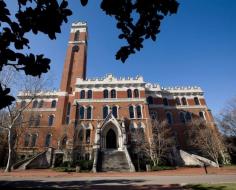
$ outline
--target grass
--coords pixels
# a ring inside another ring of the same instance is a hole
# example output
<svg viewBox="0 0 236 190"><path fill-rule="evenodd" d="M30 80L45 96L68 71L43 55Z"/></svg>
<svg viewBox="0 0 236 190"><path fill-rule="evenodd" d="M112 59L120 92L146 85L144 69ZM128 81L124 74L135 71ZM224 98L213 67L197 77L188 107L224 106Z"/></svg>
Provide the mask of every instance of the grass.
<svg viewBox="0 0 236 190"><path fill-rule="evenodd" d="M236 183L226 183L222 184L200 184L188 185L184 186L184 189L191 190L236 190Z"/></svg>
<svg viewBox="0 0 236 190"><path fill-rule="evenodd" d="M57 167L52 169L55 171L60 172L75 172L75 168L63 167Z"/></svg>

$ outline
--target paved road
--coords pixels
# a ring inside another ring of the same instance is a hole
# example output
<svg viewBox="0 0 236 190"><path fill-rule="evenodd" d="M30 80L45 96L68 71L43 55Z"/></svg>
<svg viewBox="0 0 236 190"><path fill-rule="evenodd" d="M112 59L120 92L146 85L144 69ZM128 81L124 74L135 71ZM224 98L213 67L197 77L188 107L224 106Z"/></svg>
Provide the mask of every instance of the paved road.
<svg viewBox="0 0 236 190"><path fill-rule="evenodd" d="M110 189L114 190L119 189L136 189L182 189L182 185L186 184L207 183L236 183L236 175L209 175L187 176L145 176L128 177L73 177L69 178L55 177L26 177L28 178L4 176L0 177L0 190L7 189Z"/></svg>

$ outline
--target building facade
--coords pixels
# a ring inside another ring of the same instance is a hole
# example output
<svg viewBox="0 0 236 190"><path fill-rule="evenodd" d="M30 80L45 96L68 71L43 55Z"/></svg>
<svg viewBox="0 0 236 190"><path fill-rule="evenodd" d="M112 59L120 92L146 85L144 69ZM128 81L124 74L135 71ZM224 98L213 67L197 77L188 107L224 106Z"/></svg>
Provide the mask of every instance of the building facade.
<svg viewBox="0 0 236 190"><path fill-rule="evenodd" d="M150 123L151 119L166 120L169 126L173 129L176 139L177 146L183 149L186 147L183 136L183 132L188 122L195 118L201 118L211 125L213 125L213 118L204 98L204 94L200 87L174 87L164 88L157 84L152 84L145 82L142 76L123 78L118 78L109 73L105 77L88 79L86 77L87 64L88 32L87 24L83 22L78 22L72 24L60 87L60 91L45 92L39 93L36 99L34 99L27 110L24 114L24 119L29 121L27 129L20 139L17 151L19 158L23 158L32 156L48 149L48 147L52 147L54 151L53 165L62 161L93 160L93 170L97 171L106 154L116 156L126 160L130 171L134 171L133 159L130 148L132 143L132 129L141 129L149 139L152 133ZM31 100L22 91L18 96L18 105L22 106Z"/></svg>

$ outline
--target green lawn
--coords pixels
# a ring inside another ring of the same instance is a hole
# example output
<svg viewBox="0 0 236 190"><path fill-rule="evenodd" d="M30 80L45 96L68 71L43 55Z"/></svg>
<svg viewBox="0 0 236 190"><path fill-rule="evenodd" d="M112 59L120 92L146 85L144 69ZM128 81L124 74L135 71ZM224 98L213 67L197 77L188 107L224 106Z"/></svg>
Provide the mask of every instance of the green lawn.
<svg viewBox="0 0 236 190"><path fill-rule="evenodd" d="M186 185L185 188L189 190L236 190L236 183L228 183L224 184L202 184L190 185Z"/></svg>

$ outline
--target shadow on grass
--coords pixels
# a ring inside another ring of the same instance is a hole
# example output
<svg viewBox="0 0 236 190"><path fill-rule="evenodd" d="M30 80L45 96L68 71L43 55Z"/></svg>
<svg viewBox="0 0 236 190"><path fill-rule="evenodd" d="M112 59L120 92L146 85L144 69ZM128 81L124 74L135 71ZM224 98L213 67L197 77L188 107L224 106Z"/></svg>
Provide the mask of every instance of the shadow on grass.
<svg viewBox="0 0 236 190"><path fill-rule="evenodd" d="M207 184L198 184L194 185L188 185L184 186L184 189L189 190L236 190L236 184L213 184L215 185L211 184L213 185Z"/></svg>
<svg viewBox="0 0 236 190"><path fill-rule="evenodd" d="M109 190L143 190L180 190L184 189L179 185L177 184L167 185L169 186L163 185L143 185L139 184L146 181L144 180L135 180L120 179L116 180L103 180L71 181L42 181L44 180L38 181L33 180L5 181L0 181L0 189L5 190L26 190L33 190L43 189L41 190L50 189L61 189L66 190L64 189L75 190Z"/></svg>

